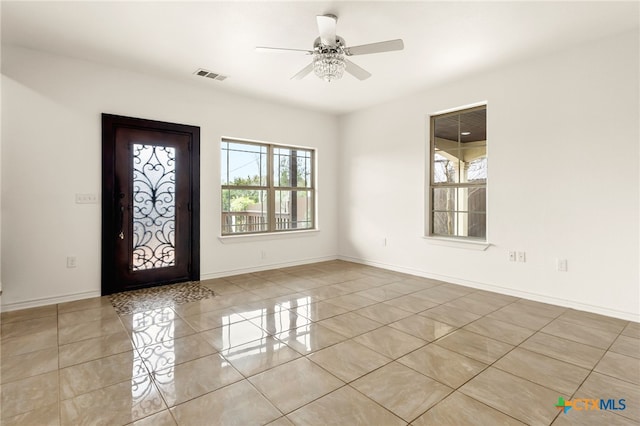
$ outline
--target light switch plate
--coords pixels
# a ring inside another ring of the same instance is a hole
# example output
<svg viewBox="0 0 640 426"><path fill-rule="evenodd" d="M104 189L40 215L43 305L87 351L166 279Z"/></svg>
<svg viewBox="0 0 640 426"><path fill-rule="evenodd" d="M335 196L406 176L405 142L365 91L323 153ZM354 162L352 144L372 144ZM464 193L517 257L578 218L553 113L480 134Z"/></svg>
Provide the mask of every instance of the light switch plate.
<svg viewBox="0 0 640 426"><path fill-rule="evenodd" d="M76 204L97 204L98 202L98 194L92 193L83 193L85 194L76 193L75 196L75 200Z"/></svg>

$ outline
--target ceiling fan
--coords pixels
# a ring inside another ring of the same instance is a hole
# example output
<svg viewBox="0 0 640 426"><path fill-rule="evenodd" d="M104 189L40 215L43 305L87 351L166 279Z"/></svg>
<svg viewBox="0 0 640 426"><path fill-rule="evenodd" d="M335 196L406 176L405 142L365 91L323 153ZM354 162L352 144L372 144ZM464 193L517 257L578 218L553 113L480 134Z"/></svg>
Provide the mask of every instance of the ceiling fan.
<svg viewBox="0 0 640 426"><path fill-rule="evenodd" d="M257 51L300 53L312 56L312 62L292 77L291 79L301 79L313 71L319 77L329 82L333 80L340 79L345 71L349 73L360 80L364 80L372 76L369 72L344 57L402 50L404 46L403 41L399 39L380 42L356 46L347 47L344 39L336 34L337 16L329 14L316 16L320 36L314 41L313 50L269 47L256 47Z"/></svg>

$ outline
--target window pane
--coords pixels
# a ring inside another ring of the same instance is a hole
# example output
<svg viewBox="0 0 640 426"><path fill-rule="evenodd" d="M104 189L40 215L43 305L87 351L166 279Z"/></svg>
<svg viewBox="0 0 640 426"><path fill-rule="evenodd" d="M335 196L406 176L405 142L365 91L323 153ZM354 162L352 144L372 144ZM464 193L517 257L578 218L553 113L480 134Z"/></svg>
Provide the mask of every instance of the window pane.
<svg viewBox="0 0 640 426"><path fill-rule="evenodd" d="M263 232L268 230L267 199L267 191L263 190L243 190L223 189L222 194L222 233L227 234L257 232Z"/></svg>
<svg viewBox="0 0 640 426"><path fill-rule="evenodd" d="M446 156L438 152L434 152L433 175L433 183L452 183L457 182L457 173L458 163L455 157L448 155Z"/></svg>
<svg viewBox="0 0 640 426"><path fill-rule="evenodd" d="M313 228L312 192L307 190L297 191L277 190L275 193L275 210L276 230L299 229L308 229Z"/></svg>
<svg viewBox="0 0 640 426"><path fill-rule="evenodd" d="M447 147L457 148L460 135L460 129L459 116L458 114L443 116L433 118L433 130L435 138L436 147L442 147L442 149L447 149Z"/></svg>
<svg viewBox="0 0 640 426"><path fill-rule="evenodd" d="M481 213L486 213L486 187L454 188L441 188L435 187L432 191L432 209L435 211L453 211Z"/></svg>
<svg viewBox="0 0 640 426"><path fill-rule="evenodd" d="M467 188L467 210L472 213L486 213L486 187L479 187L475 188Z"/></svg>
<svg viewBox="0 0 640 426"><path fill-rule="evenodd" d="M483 238L486 236L486 187L473 188L434 188L432 191L432 204L433 208L432 217L432 233L435 235L452 236L465 236Z"/></svg>
<svg viewBox="0 0 640 426"><path fill-rule="evenodd" d="M477 214L462 212L456 212L450 211L448 212L433 212L433 227L432 232L434 235L458 237L465 237L486 238L486 213Z"/></svg>
<svg viewBox="0 0 640 426"><path fill-rule="evenodd" d="M175 266L175 256L176 208L175 202L176 172L175 166L176 148L168 147L138 144L133 143L133 218L132 259L133 271L165 267Z"/></svg>
<svg viewBox="0 0 640 426"><path fill-rule="evenodd" d="M437 235L450 236L467 236L467 213L449 211L449 212L433 212L434 224L433 233Z"/></svg>
<svg viewBox="0 0 640 426"><path fill-rule="evenodd" d="M434 146L443 149L447 149L447 146L452 147L454 146L450 143L455 141L456 147L458 142L463 146L468 144L486 140L486 108L482 108L441 116L433 117L433 126Z"/></svg>
<svg viewBox="0 0 640 426"><path fill-rule="evenodd" d="M470 213L469 215L468 232L468 236L473 237L486 238L486 213L478 214Z"/></svg>
<svg viewBox="0 0 640 426"><path fill-rule="evenodd" d="M311 170L311 151L307 150L283 148L274 148L273 160L274 164L274 180L275 186L286 187L301 187L310 188L312 175Z"/></svg>
<svg viewBox="0 0 640 426"><path fill-rule="evenodd" d="M464 111L459 115L460 119L460 142L464 145L478 141L486 141L486 108L482 108L469 111Z"/></svg>
<svg viewBox="0 0 640 426"><path fill-rule="evenodd" d="M455 235L455 212L433 212L433 218L432 233L435 235L447 236L451 236Z"/></svg>
<svg viewBox="0 0 640 426"><path fill-rule="evenodd" d="M463 166L461 182L471 182L482 183L486 182L487 174L487 165L486 146L483 140L474 146L461 150L461 158Z"/></svg>
<svg viewBox="0 0 640 426"><path fill-rule="evenodd" d="M467 182L482 183L486 182L487 176L487 157L483 157L474 160L468 163L466 179Z"/></svg>
<svg viewBox="0 0 640 426"><path fill-rule="evenodd" d="M434 188L432 202L433 210L440 211L451 211L456 209L456 188Z"/></svg>
<svg viewBox="0 0 640 426"><path fill-rule="evenodd" d="M267 146L238 143L236 142L222 141L221 169L222 171L221 180L223 185L256 186L267 186Z"/></svg>

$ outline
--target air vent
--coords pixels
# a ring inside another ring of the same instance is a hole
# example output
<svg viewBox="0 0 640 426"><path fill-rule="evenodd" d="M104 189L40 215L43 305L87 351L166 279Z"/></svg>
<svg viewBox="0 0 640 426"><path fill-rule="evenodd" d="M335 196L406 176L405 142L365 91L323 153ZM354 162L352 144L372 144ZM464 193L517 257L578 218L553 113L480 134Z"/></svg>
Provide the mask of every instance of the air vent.
<svg viewBox="0 0 640 426"><path fill-rule="evenodd" d="M194 74L200 76L212 79L219 81L224 81L227 77L227 76L219 74L203 69L200 68L194 72Z"/></svg>

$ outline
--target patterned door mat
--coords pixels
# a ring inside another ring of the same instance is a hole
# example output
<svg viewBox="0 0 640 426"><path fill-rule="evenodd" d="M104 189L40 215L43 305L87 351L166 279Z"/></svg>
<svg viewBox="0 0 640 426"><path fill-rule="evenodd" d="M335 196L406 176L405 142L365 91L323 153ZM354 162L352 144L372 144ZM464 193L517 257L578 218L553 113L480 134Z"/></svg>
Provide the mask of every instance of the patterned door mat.
<svg viewBox="0 0 640 426"><path fill-rule="evenodd" d="M116 311L119 315L136 313L154 309L168 307L215 297L214 291L201 285L198 281L167 285L123 292L110 295L110 300Z"/></svg>

